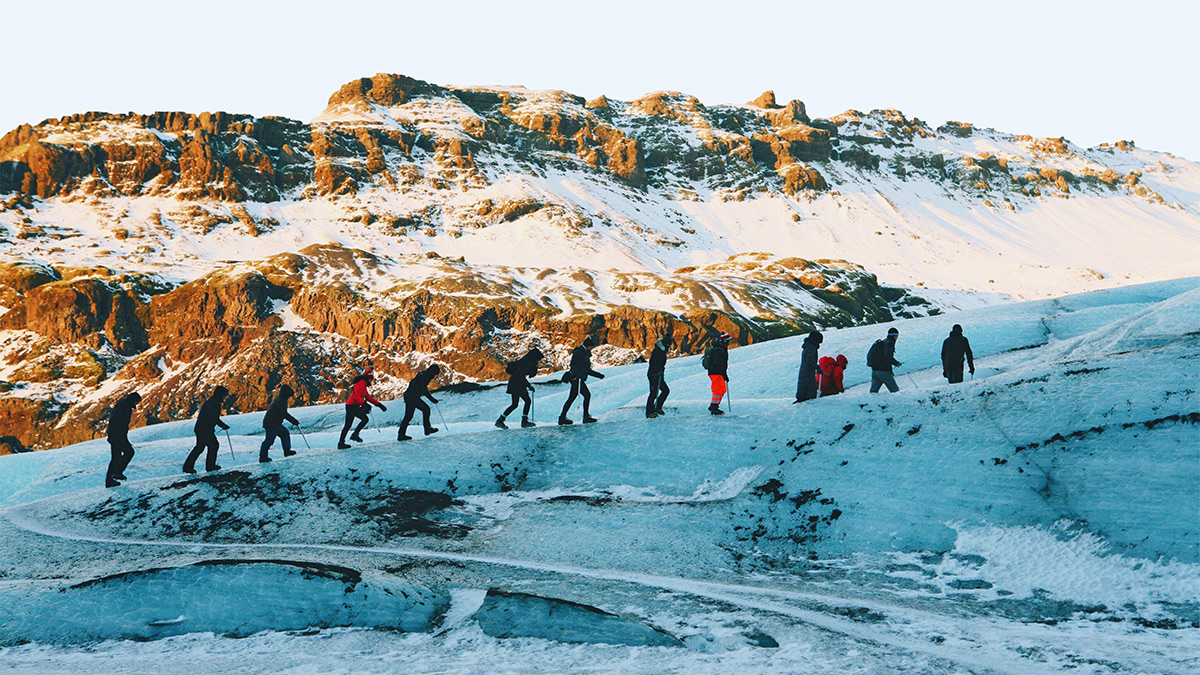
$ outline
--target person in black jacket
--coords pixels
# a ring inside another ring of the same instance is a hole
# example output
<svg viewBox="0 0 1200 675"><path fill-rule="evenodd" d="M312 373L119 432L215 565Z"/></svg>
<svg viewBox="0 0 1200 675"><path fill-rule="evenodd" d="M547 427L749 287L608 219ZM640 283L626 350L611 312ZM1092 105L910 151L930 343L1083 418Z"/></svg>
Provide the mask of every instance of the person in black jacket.
<svg viewBox="0 0 1200 675"><path fill-rule="evenodd" d="M404 416L398 430L397 441L412 440L406 433L407 427L417 410L421 410L423 417L424 432L426 436L438 432L437 428L430 426L430 408L421 398L427 398L435 404L439 401L429 393L429 386L441 369L436 363L430 366L413 377L403 395L406 408Z"/></svg>
<svg viewBox="0 0 1200 675"><path fill-rule="evenodd" d="M947 378L949 383L961 383L963 379L963 361L965 356L970 372L973 376L975 370L972 353L968 339L964 336L962 326L955 323L949 336L943 343L941 355L943 366L943 376Z"/></svg>
<svg viewBox="0 0 1200 675"><path fill-rule="evenodd" d="M207 449L206 464L206 471L215 471L221 468L216 463L219 444L215 432L215 427L219 425L222 429L229 430L228 426L220 420L220 416L222 404L229 392L224 386L217 386L213 394L204 403L201 407L194 429L196 437L196 444L184 463L183 472L190 474L196 473L195 462L203 450Z"/></svg>
<svg viewBox="0 0 1200 675"><path fill-rule="evenodd" d="M816 379L819 346L823 341L823 335L818 331L811 331L803 342L795 404L816 398L818 394Z"/></svg>
<svg viewBox="0 0 1200 675"><path fill-rule="evenodd" d="M506 417L514 411L520 402L524 402L521 426L527 428L537 426L529 418L532 401L530 394L534 386L527 379L536 375L539 363L544 354L534 347L519 359L510 363L507 368L508 375L507 392L511 397L511 403L499 417L494 425L504 430L508 428L505 423Z"/></svg>
<svg viewBox="0 0 1200 675"><path fill-rule="evenodd" d="M111 458L106 475L106 487L115 487L120 485L120 481L126 479L124 473L134 454L134 450L128 439L128 430L134 408L141 402L141 396L135 391L121 398L114 406L110 414L107 432L107 438L111 452Z"/></svg>
<svg viewBox="0 0 1200 675"><path fill-rule="evenodd" d="M649 385L649 394L646 406L646 418L655 418L664 414L663 405L670 393L670 389L665 382L665 366L668 353L674 344L672 336L668 335L657 340L649 358L647 374Z"/></svg>
<svg viewBox="0 0 1200 675"><path fill-rule="evenodd" d="M591 376L604 380L604 375L592 369L590 360L591 350L596 344L590 336L585 339L581 345L573 350L568 372L564 376L565 380L570 382L571 389L558 420L558 425L569 425L574 423L567 416L568 411L578 396L582 394L583 402L583 422L588 424L598 421L589 414L590 398L590 391L586 384L587 377Z"/></svg>
<svg viewBox="0 0 1200 675"><path fill-rule="evenodd" d="M898 329L893 327L888 330L887 338L883 340L878 340L873 344L868 353L867 360L868 367L872 368L872 381L870 389L870 393L877 393L884 384L892 394L900 391L894 377L893 368L903 365L894 358L895 345L899 334Z"/></svg>
<svg viewBox="0 0 1200 675"><path fill-rule="evenodd" d="M708 409L712 415L722 415L725 413L719 406L728 389L729 378L727 373L728 361L728 345L731 340L731 335L723 332L716 338L716 343L705 352L702 362L710 378L712 396L710 405Z"/></svg>
<svg viewBox="0 0 1200 675"><path fill-rule="evenodd" d="M294 425L299 425L298 420L288 413L288 403L294 392L291 387L285 384L281 386L277 395L272 401L263 419L263 427L266 431L266 437L260 448L259 463L271 462L268 452L276 437L280 439L285 457L296 454L291 448L290 436L289 431L282 425L285 420L290 422Z"/></svg>

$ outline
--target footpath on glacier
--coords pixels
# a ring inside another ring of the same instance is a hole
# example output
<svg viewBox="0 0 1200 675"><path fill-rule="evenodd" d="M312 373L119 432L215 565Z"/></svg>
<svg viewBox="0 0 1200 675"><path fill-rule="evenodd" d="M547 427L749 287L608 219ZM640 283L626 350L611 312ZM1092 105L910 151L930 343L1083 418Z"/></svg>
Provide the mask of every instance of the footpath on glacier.
<svg viewBox="0 0 1200 675"><path fill-rule="evenodd" d="M730 351L732 414L716 419L706 413L707 379L696 357L669 360L667 416L646 420L644 364L613 368L593 388L594 426L552 427L567 392L549 376L536 377L538 429L499 431L490 425L508 401L501 387L439 396L442 433L402 444L393 441L401 405L375 414L362 446L335 451L342 406L294 409L308 436L294 435L297 457L258 465L262 413L228 417L236 459L223 447L220 472L190 478L178 472L191 443L191 422L159 424L130 433L137 452L122 488L102 488L109 451L103 440L0 460L0 665L63 671L99 649L117 672L161 665L184 653L215 669L234 662L256 672L305 663L341 664L366 641L394 658L354 662L365 670L413 666L518 672L615 667L630 672L700 672L750 667L767 672L905 672L1191 671L1199 665L1200 613L1200 404L1200 279L1186 279L897 322L900 394L868 394L864 354L889 325L826 331L821 354L849 356L845 394L793 405L800 339L783 339ZM977 357L975 379L950 386L940 377L939 346L955 322L963 325Z"/></svg>

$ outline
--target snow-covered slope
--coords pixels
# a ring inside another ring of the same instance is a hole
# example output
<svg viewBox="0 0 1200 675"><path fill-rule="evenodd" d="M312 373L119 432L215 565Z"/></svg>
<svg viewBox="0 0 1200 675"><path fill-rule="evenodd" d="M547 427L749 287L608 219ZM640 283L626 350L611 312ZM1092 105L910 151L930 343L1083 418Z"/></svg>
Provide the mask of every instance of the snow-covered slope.
<svg viewBox="0 0 1200 675"><path fill-rule="evenodd" d="M863 356L883 325L827 331L822 352L850 356L846 394L792 406L799 343L786 338L731 351L731 415L716 419L704 412L707 380L694 357L671 360L666 373L674 391L665 418L644 420L644 366L613 367L593 389L598 425L498 431L490 423L508 399L501 388L441 396L437 435L401 445L392 440L400 405L377 417L363 447L334 451L341 413L336 405L295 410L308 435L295 437L300 455L263 466L252 461L261 435L259 414L230 417L235 455L222 450L223 472L192 478L177 473L190 442L189 423L155 424L130 435L138 451L122 488L101 489L107 451L101 442L0 459L0 640L0 664L60 673L100 654L111 673L155 669L185 658L203 668L472 672L1110 672L1195 672L1200 631L1199 493L1200 280L1189 279L897 322L900 394L867 394ZM971 381L950 387L941 380L937 348L953 323L962 323L974 347L978 371ZM561 384L539 377L537 419L552 420L565 395Z"/></svg>

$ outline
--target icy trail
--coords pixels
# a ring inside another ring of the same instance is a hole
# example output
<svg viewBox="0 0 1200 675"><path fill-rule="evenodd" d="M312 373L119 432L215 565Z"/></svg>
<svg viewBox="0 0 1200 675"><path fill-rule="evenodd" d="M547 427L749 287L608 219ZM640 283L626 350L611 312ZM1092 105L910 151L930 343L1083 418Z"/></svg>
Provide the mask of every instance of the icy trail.
<svg viewBox="0 0 1200 675"><path fill-rule="evenodd" d="M868 396L862 357L886 326L826 332L823 354L848 354L847 394L791 406L799 340L781 340L731 351L734 415L715 420L704 413L707 380L694 357L669 361L667 375L673 390L665 419L644 420L644 365L612 369L593 389L597 425L498 432L490 424L508 399L500 389L439 396L449 429L402 445L392 441L398 405L373 421L385 428L355 450L334 451L341 406L295 410L314 448L270 465L241 464L207 476L180 478L179 464L189 445L190 422L135 430L131 481L115 491L99 488L108 454L101 440L55 451L0 459L0 535L10 542L0 554L0 603L18 613L42 591L99 578L147 568L173 569L218 555L235 560L269 552L360 569L375 583L405 583L444 592L499 588L582 602L652 623L682 638L691 656L648 656L645 672L792 672L905 670L911 672L1106 672L1111 664L1137 671L1189 673L1198 663L1194 647L1200 624L1200 537L1195 524L1200 467L1198 384L1200 281L1191 279L898 323L901 394ZM481 640L489 671L524 672L510 660L531 643L480 638L468 618L427 643L413 636L386 639L432 656L451 640ZM976 355L975 380L949 387L939 377L937 349L953 323L963 323ZM254 458L260 415L227 417L242 461ZM0 655L50 667L70 648L8 647ZM644 647L577 647L614 670ZM539 415L555 417L565 395L561 386L540 386ZM754 646L745 625L774 637L778 651ZM565 670L576 658L547 644L543 655ZM145 666L156 664L148 647L121 651ZM301 653L321 647L279 635ZM478 672L450 661L448 672Z"/></svg>

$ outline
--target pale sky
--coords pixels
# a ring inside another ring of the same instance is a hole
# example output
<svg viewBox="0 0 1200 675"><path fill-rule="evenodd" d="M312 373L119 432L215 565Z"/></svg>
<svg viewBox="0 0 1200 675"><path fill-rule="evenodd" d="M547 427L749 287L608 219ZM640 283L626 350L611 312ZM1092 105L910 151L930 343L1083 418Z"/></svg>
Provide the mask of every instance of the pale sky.
<svg viewBox="0 0 1200 675"><path fill-rule="evenodd" d="M1200 2L1123 1L1119 2L812 2L450 2L102 2L0 0L0 134L22 123L86 111L217 110L311 120L340 85L355 78L390 71L446 85L518 85L627 100L652 91L679 90L696 96L706 104L743 103L772 88L780 100L802 99L813 116L829 116L847 109L895 108L937 126L950 118L1014 133L1064 137L1087 146L1129 138L1141 146L1200 160Z"/></svg>

